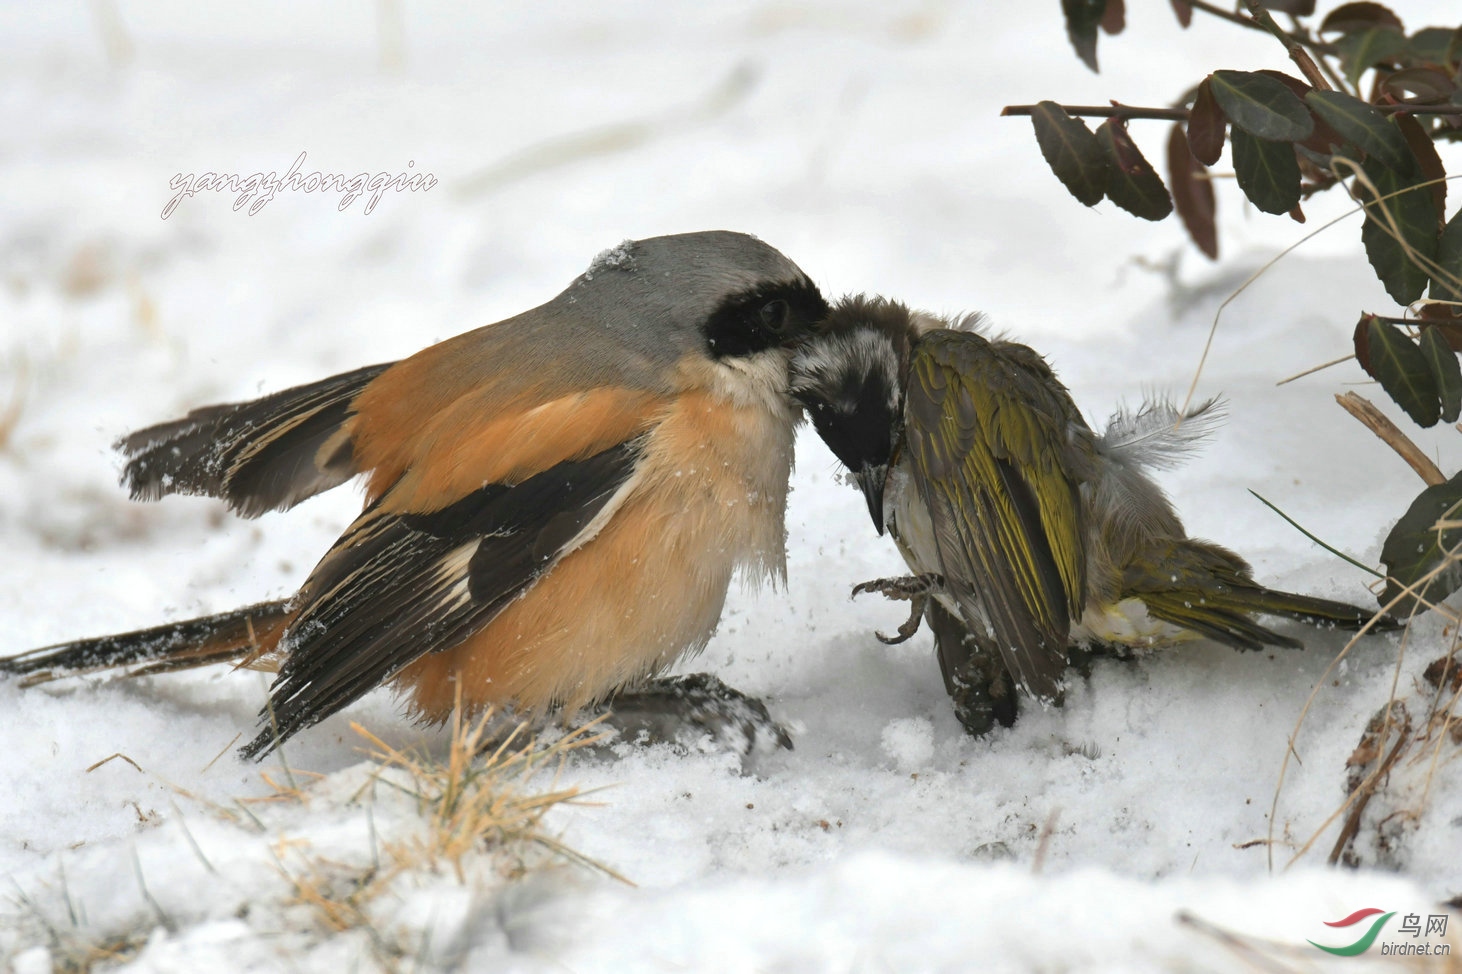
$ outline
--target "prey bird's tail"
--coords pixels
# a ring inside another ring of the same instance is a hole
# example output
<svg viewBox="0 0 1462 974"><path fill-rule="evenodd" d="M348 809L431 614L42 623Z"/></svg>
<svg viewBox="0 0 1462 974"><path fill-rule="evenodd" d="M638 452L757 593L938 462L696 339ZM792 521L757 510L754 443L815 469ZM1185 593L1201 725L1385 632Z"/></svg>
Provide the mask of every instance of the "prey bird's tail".
<svg viewBox="0 0 1462 974"><path fill-rule="evenodd" d="M1254 620L1255 615L1279 615L1317 626L1357 631L1375 619L1372 632L1399 628L1401 624L1391 616L1347 603L1267 588L1255 582L1247 562L1222 546L1194 539L1169 539L1144 562L1146 569L1129 566L1124 579L1124 597L1140 598L1151 616L1241 650L1259 650L1266 646L1300 648L1300 640L1275 631Z"/></svg>
<svg viewBox="0 0 1462 974"><path fill-rule="evenodd" d="M138 631L59 644L0 659L0 674L21 675L26 686L69 676L120 668L125 676L153 674L223 662L250 663L272 651L295 612L287 600L261 603L221 614L163 625Z"/></svg>
<svg viewBox="0 0 1462 974"><path fill-rule="evenodd" d="M1284 616L1319 627L1328 627L1351 631L1362 629L1376 617L1372 631L1386 631L1401 628L1402 623L1390 615L1344 602L1256 586L1245 595L1254 612Z"/></svg>

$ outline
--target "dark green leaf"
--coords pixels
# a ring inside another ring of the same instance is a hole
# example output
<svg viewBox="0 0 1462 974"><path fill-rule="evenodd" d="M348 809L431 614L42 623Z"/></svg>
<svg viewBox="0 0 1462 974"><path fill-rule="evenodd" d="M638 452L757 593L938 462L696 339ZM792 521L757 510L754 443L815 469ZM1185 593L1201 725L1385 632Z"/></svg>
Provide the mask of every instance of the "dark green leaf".
<svg viewBox="0 0 1462 974"><path fill-rule="evenodd" d="M1431 283L1430 298L1435 301L1462 301L1462 208L1459 208L1445 227L1441 236L1435 260L1446 276L1435 276Z"/></svg>
<svg viewBox="0 0 1462 974"><path fill-rule="evenodd" d="M1277 11L1294 16L1302 17L1313 15L1315 8L1315 0L1261 0L1261 6L1267 9Z"/></svg>
<svg viewBox="0 0 1462 974"><path fill-rule="evenodd" d="M1208 166L1215 165L1221 156L1225 136L1226 120L1213 97L1210 80L1205 79L1197 88L1189 118L1187 136L1190 149L1197 160Z"/></svg>
<svg viewBox="0 0 1462 974"><path fill-rule="evenodd" d="M1403 69L1387 75L1382 84L1383 89L1400 103L1421 105L1445 104L1457 89L1457 85L1445 74L1435 68L1425 67Z"/></svg>
<svg viewBox="0 0 1462 974"><path fill-rule="evenodd" d="M1167 157L1173 200L1181 220L1195 244L1209 259L1216 259L1218 251L1215 221L1215 194L1206 170L1192 155L1181 123L1174 123L1167 148Z"/></svg>
<svg viewBox="0 0 1462 974"><path fill-rule="evenodd" d="M1418 346L1426 358L1440 399L1442 420L1449 423L1456 422L1462 412L1462 366L1459 366L1457 354L1452 349L1440 329L1434 327L1423 329Z"/></svg>
<svg viewBox="0 0 1462 974"><path fill-rule="evenodd" d="M1407 50L1407 38L1396 29L1389 27L1373 27L1346 34L1338 40L1336 44L1347 79L1354 86L1358 86L1360 77L1369 69L1378 65L1392 63Z"/></svg>
<svg viewBox="0 0 1462 974"><path fill-rule="evenodd" d="M1062 8L1070 41L1079 58L1094 72L1099 71L1096 52L1098 29L1105 13L1106 0L1062 0Z"/></svg>
<svg viewBox="0 0 1462 974"><path fill-rule="evenodd" d="M1462 353L1462 320L1456 319L1445 319L1428 321L1424 314L1420 319L1428 331L1436 331L1454 352ZM1447 305L1424 305L1423 310L1430 308L1451 310Z"/></svg>
<svg viewBox="0 0 1462 974"><path fill-rule="evenodd" d="M1427 286L1428 272L1407 250L1425 259L1435 259L1438 245L1437 215L1432 196L1428 190L1415 188L1422 183L1419 177L1406 178L1369 159L1362 167L1382 197L1372 203L1361 182L1356 183L1357 195L1367 206L1367 216L1362 228L1362 240L1370 263L1389 294L1398 304L1407 305L1421 297Z"/></svg>
<svg viewBox="0 0 1462 974"><path fill-rule="evenodd" d="M1085 205L1093 206L1103 198L1108 180L1108 161L1099 141L1083 121L1069 115L1056 102L1042 101L1032 111L1031 118L1041 152L1054 173L1074 196Z"/></svg>
<svg viewBox="0 0 1462 974"><path fill-rule="evenodd" d="M1456 520L1458 504L1462 504L1462 473L1445 483L1428 487L1420 493L1390 532L1383 545L1381 559L1389 577L1380 601L1383 606L1400 596L1406 587L1418 583L1440 565L1447 565L1424 586L1418 585L1418 592L1427 602L1438 603L1462 585L1462 564L1448 556L1462 539L1462 529L1454 528L1439 531L1435 527L1438 520ZM1409 597L1396 605L1392 613L1400 617L1409 614L1417 604Z"/></svg>
<svg viewBox="0 0 1462 974"><path fill-rule="evenodd" d="M1419 347L1396 326L1372 316L1367 324L1367 341L1369 356L1366 370L1415 423L1425 428L1436 424L1440 413L1439 393L1427 359Z"/></svg>
<svg viewBox="0 0 1462 974"><path fill-rule="evenodd" d="M1444 66L1453 69L1462 64L1462 25L1453 32L1444 56Z"/></svg>
<svg viewBox="0 0 1462 974"><path fill-rule="evenodd" d="M1339 32L1348 33L1355 30L1381 26L1388 26L1399 32L1404 31L1403 23L1397 15L1382 4L1370 2L1356 2L1344 4L1329 13L1318 28L1321 33Z"/></svg>
<svg viewBox="0 0 1462 974"><path fill-rule="evenodd" d="M1109 164L1106 194L1116 205L1138 217L1154 221L1162 220L1173 211L1173 203L1161 179L1128 135L1124 121L1118 118L1111 118L1101 125L1095 134L1107 157Z"/></svg>
<svg viewBox="0 0 1462 974"><path fill-rule="evenodd" d="M1306 96L1306 101L1319 117L1329 124L1338 134L1377 161L1391 169L1404 174L1415 172L1415 162L1402 133L1385 115L1370 105L1344 92L1312 90Z"/></svg>
<svg viewBox="0 0 1462 974"><path fill-rule="evenodd" d="M1272 140L1295 141L1308 137L1313 129L1313 120L1304 103L1286 85L1271 77L1255 72L1220 70L1213 73L1209 79L1213 96L1226 116L1235 126L1261 138Z"/></svg>
<svg viewBox="0 0 1462 974"><path fill-rule="evenodd" d="M1409 45L1412 60L1418 63L1447 66L1449 49L1456 32L1456 28L1430 27L1420 30L1411 37Z"/></svg>
<svg viewBox="0 0 1462 974"><path fill-rule="evenodd" d="M1231 149L1238 185L1247 197L1262 211L1276 215L1288 213L1300 201L1300 172L1293 145L1286 142L1275 142L1257 138L1236 127L1231 135Z"/></svg>

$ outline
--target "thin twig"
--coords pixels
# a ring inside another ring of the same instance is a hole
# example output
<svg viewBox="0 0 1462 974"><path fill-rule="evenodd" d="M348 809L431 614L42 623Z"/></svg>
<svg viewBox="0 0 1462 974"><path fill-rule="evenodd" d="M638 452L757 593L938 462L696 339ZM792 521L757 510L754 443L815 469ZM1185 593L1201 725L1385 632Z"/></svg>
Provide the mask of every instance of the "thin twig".
<svg viewBox="0 0 1462 974"><path fill-rule="evenodd" d="M1187 121L1191 114L1187 109L1171 108L1148 108L1122 105L1108 106L1082 106L1060 105L1068 115L1090 117L1119 117L1125 119L1142 119ZM1462 115L1462 105L1449 105L1373 104L1372 108L1384 114L1408 114L1422 116L1441 116ZM1012 105L1002 108L1000 116L1030 116L1038 106L1032 105ZM1407 189L1416 189L1422 187L1416 186Z"/></svg>
<svg viewBox="0 0 1462 974"><path fill-rule="evenodd" d="M1336 402L1389 446L1431 487L1446 483L1447 479L1433 461L1388 418L1366 399L1353 392L1335 395Z"/></svg>
<svg viewBox="0 0 1462 974"><path fill-rule="evenodd" d="M1181 121L1187 121L1190 116L1188 109L1178 108L1144 108L1114 104L1106 106L1061 106L1066 113L1073 116L1134 118ZM1016 105L1003 107L1000 116L1029 116L1037 106L1031 105Z"/></svg>
<svg viewBox="0 0 1462 974"><path fill-rule="evenodd" d="M1255 30L1265 30L1262 26L1254 21L1234 12L1200 0L1187 0L1189 6L1195 9L1243 27Z"/></svg>
<svg viewBox="0 0 1462 974"><path fill-rule="evenodd" d="M1292 35L1283 30L1275 21L1259 0L1245 0L1246 5L1255 21L1284 44L1290 57L1313 86L1319 90L1330 90L1330 85L1300 41Z"/></svg>

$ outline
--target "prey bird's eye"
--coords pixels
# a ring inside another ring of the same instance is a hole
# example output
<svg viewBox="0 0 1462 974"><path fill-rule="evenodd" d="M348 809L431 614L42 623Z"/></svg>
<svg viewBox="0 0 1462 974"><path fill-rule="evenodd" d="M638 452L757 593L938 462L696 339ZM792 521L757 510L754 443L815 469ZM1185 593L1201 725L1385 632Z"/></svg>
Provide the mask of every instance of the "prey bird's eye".
<svg viewBox="0 0 1462 974"><path fill-rule="evenodd" d="M787 301L779 298L764 304L759 312L760 319L763 325L774 333L780 333L787 327L790 311Z"/></svg>

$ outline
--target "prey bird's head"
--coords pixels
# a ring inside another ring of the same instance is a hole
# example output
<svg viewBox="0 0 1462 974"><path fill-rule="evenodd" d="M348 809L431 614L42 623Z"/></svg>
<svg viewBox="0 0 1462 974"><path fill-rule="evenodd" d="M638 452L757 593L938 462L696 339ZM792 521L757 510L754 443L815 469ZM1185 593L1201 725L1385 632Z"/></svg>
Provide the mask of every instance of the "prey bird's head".
<svg viewBox="0 0 1462 974"><path fill-rule="evenodd" d="M883 498L886 477L902 428L905 383L910 350L918 332L914 317L905 305L875 297L853 296L840 300L812 338L795 350L790 367L791 394L805 407L818 434L849 471L864 494L872 520L880 534L884 531Z"/></svg>

